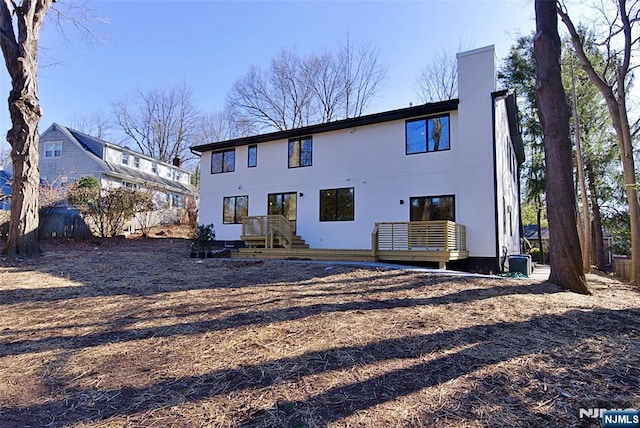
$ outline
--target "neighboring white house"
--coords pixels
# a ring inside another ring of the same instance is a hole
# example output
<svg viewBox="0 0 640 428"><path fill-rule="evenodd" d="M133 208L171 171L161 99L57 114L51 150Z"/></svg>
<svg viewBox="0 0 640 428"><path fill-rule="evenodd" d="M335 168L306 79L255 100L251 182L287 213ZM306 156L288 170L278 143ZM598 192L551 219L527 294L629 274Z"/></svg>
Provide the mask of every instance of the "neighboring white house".
<svg viewBox="0 0 640 428"><path fill-rule="evenodd" d="M181 207L184 203L185 197L194 195L198 191L190 184L191 172L181 168L179 158L173 164L162 162L127 148L116 145L74 130L54 122L50 127L41 134L39 143L40 155L39 165L41 182L52 183L70 183L84 176L93 176L101 180L103 188L112 188L121 186L140 187L150 183L166 192L168 204L172 207Z"/></svg>
<svg viewBox="0 0 640 428"><path fill-rule="evenodd" d="M242 217L281 213L292 222L298 235L313 249L372 249L372 229L379 222L403 222L433 220L448 220L466 226L466 246L469 258L456 264L468 269L497 271L502 255L520 253L519 166L524 158L514 93L496 90L496 59L493 45L458 54L458 99L428 104L300 128L195 146L193 150L201 153L200 223L214 223L219 241L238 241L242 237Z"/></svg>
<svg viewBox="0 0 640 428"><path fill-rule="evenodd" d="M175 159L173 164L160 161L125 147L119 146L74 130L59 124L54 123L41 134L39 144L40 156L39 165L41 182L55 186L71 183L85 176L94 176L101 181L103 190L123 186L135 188L151 187L156 193L155 199L159 209L152 219L153 223L167 223L176 221L187 197L197 197L197 189L191 185L191 172L180 167L180 159ZM51 222L44 231L44 236L75 234L81 227L77 222L77 214L71 215L76 211L65 211L57 221ZM139 228L135 221L128 224L127 229L131 231Z"/></svg>

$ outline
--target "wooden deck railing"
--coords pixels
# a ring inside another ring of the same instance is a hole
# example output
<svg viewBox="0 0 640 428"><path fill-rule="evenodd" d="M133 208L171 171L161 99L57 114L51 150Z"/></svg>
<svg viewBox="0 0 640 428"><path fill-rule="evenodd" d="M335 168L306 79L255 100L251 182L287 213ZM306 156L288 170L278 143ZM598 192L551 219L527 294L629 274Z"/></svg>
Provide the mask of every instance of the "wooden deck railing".
<svg viewBox="0 0 640 428"><path fill-rule="evenodd" d="M372 236L372 250L376 253L380 251L436 251L455 252L466 251L466 226L450 221L437 221L393 222L376 223Z"/></svg>
<svg viewBox="0 0 640 428"><path fill-rule="evenodd" d="M290 248L293 237L293 229L291 224L283 215L266 215L264 216L248 216L243 219L242 224L242 234L241 238L250 246L259 245L264 245L265 248L274 248L275 243L286 248Z"/></svg>

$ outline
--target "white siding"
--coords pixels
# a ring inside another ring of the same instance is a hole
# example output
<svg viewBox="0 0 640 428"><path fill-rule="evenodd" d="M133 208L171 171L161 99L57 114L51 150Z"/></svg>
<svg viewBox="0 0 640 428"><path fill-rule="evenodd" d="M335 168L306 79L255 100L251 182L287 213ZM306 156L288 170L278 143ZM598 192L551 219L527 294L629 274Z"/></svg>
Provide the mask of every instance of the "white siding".
<svg viewBox="0 0 640 428"><path fill-rule="evenodd" d="M497 98L495 107L496 133L496 159L497 195L498 193L497 204L498 246L502 254L502 248L506 249L508 255L520 253L520 226L518 170L515 154L509 131L506 102L504 98Z"/></svg>
<svg viewBox="0 0 640 428"><path fill-rule="evenodd" d="M471 256L479 257L496 256L495 201L495 193L493 139L492 94L495 90L496 61L493 46L457 54L458 68L459 104L461 150L458 164L454 167L463 182L465 197L456 201L462 216L455 218L461 223L467 225L467 243Z"/></svg>

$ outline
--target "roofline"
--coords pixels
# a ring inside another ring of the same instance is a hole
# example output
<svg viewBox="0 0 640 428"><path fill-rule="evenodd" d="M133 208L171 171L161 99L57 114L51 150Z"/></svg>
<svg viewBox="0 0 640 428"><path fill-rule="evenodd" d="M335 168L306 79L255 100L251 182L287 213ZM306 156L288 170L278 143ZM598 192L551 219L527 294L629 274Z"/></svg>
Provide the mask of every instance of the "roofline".
<svg viewBox="0 0 640 428"><path fill-rule="evenodd" d="M203 152L217 149L221 149L278 140L286 139L362 126L409 118L417 116L441 113L458 109L459 99L452 99L444 101L372 114L330 122L307 126L294 129L277 131L269 133L198 145L191 147L192 152Z"/></svg>
<svg viewBox="0 0 640 428"><path fill-rule="evenodd" d="M157 181L149 181L127 175L121 174L116 171L110 170L101 172L102 176L112 177L118 179L126 180L126 181L139 184L143 184L149 182L162 188L173 191L176 193L187 194L193 194L198 193L197 189L191 190L187 188L186 190L172 185L167 184ZM181 183L183 186L187 186Z"/></svg>
<svg viewBox="0 0 640 428"><path fill-rule="evenodd" d="M149 161L169 167L178 169L185 173L192 174L192 171L173 165L172 163L161 161L150 156L131 149L130 148L121 146L114 143L111 143L102 139L71 128L65 125L60 124L54 121L43 133L47 131L50 128L55 126L68 132L73 139L77 141L83 147L85 146L73 136L73 133L77 133L95 140L107 148L112 148L121 151L125 151L137 157L143 158Z"/></svg>

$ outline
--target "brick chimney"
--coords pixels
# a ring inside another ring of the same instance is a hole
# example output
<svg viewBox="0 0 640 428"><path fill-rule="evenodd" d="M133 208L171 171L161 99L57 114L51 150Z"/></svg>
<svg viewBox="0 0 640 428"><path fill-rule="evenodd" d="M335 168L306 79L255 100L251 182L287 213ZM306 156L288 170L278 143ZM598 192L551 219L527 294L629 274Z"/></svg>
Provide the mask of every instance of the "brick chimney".
<svg viewBox="0 0 640 428"><path fill-rule="evenodd" d="M180 157L176 156L173 160L173 165L179 168L181 168L181 166L182 162Z"/></svg>

